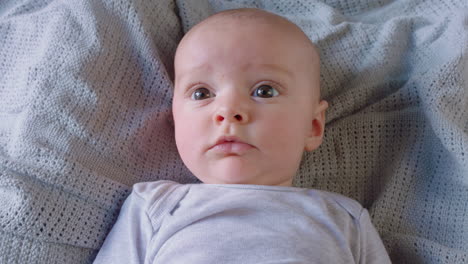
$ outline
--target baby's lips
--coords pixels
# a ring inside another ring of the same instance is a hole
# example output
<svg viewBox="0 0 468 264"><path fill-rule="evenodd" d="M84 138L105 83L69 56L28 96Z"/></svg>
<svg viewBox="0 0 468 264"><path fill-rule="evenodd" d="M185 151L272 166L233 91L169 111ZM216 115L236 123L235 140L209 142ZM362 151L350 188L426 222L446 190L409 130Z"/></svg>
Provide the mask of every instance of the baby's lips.
<svg viewBox="0 0 468 264"><path fill-rule="evenodd" d="M231 154L242 155L254 147L249 144L241 142L230 142L226 141L215 145L211 148L212 151L221 154L227 154L225 155Z"/></svg>
<svg viewBox="0 0 468 264"><path fill-rule="evenodd" d="M217 146L215 145L221 144L227 142L232 142L245 143L244 141L237 137L232 135L224 135L220 137L219 137L213 145L212 147Z"/></svg>
<svg viewBox="0 0 468 264"><path fill-rule="evenodd" d="M250 149L255 147L234 136L226 135L220 137L216 140L215 144L212 145L209 150L212 150L218 153L225 154L240 154L244 153Z"/></svg>

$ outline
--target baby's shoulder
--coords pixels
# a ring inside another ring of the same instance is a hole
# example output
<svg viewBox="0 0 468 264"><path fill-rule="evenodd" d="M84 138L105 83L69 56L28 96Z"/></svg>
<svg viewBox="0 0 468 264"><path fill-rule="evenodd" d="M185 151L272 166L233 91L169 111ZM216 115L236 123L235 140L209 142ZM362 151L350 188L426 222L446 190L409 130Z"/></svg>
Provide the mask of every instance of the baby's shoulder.
<svg viewBox="0 0 468 264"><path fill-rule="evenodd" d="M134 184L133 186L131 195L135 196L142 200L150 206L165 200L169 197L173 196L178 193L185 192L184 187L183 189L184 185L173 181L167 180L159 180L161 181L146 182L142 182Z"/></svg>
<svg viewBox="0 0 468 264"><path fill-rule="evenodd" d="M141 197L144 198L150 197L159 194L165 193L175 188L180 184L176 182L168 180L161 180L159 181L145 182L141 182L134 184L132 189L132 193Z"/></svg>
<svg viewBox="0 0 468 264"><path fill-rule="evenodd" d="M322 190L310 189L306 192L309 197L316 200L320 200L325 203L329 206L333 206L344 210L352 216L357 219L359 219L362 212L364 208L359 202L353 199L337 193Z"/></svg>

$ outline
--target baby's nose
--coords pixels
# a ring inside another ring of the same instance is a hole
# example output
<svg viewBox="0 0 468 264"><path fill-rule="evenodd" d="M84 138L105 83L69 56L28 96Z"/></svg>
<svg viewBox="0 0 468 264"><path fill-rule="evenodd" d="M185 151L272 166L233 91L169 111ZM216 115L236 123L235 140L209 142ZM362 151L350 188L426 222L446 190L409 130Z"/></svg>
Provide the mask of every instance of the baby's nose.
<svg viewBox="0 0 468 264"><path fill-rule="evenodd" d="M249 117L246 111L235 111L228 109L220 109L214 116L214 121L219 124L226 122L233 123L239 123L241 124L246 123L249 121Z"/></svg>

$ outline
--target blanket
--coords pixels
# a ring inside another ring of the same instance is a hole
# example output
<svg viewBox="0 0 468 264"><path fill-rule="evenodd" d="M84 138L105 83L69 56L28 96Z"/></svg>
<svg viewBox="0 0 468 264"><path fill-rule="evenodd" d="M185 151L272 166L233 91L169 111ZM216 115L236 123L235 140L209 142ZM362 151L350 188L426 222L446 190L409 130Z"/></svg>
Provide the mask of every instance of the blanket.
<svg viewBox="0 0 468 264"><path fill-rule="evenodd" d="M337 192L355 199L366 207L394 263L468 263L468 3L464 0L296 0L292 1L242 0L95 0L7 0L0 2L0 263L91 263L116 219L121 205L136 182L167 179L185 183L197 182L179 158L173 137L171 106L174 50L184 33L202 19L220 10L244 7L256 7L284 16L302 28L320 50L322 95L330 104L326 119L325 137L322 146L314 152L305 154L294 182L296 186Z"/></svg>

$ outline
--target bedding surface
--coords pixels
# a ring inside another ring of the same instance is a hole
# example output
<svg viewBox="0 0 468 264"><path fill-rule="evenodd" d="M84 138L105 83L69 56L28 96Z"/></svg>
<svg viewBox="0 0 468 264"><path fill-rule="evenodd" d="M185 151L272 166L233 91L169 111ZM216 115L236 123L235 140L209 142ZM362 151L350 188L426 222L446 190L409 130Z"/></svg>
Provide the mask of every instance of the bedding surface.
<svg viewBox="0 0 468 264"><path fill-rule="evenodd" d="M465 0L383 0L286 1L130 0L77 1L53 0L0 1L0 263L88 263L92 261L115 220L121 205L134 183L164 179L185 183L197 182L179 159L173 137L171 109L173 67L172 61L176 45L185 32L202 19L220 10L243 7L257 7L284 16L300 26L320 49L322 94L329 103L324 143L316 152L304 154L294 185L336 192L358 200L367 209L394 263L468 263L468 4Z"/></svg>

